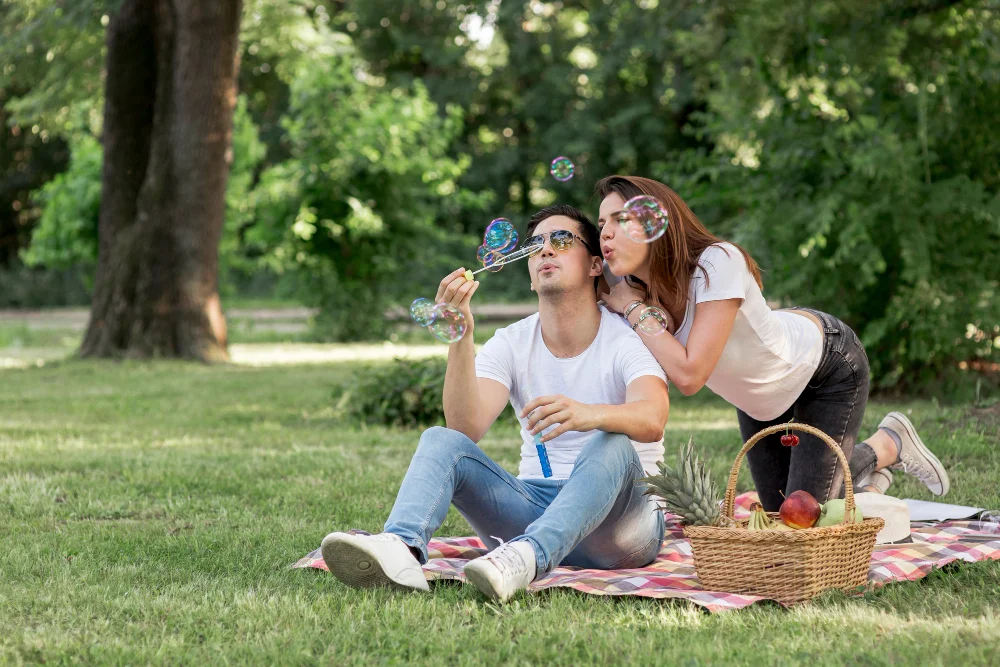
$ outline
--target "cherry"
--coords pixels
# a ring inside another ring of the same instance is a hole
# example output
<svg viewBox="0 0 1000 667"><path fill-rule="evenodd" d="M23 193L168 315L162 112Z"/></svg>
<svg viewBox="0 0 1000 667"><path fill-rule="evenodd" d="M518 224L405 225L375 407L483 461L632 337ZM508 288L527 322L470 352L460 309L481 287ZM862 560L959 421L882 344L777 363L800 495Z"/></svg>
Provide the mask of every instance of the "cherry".
<svg viewBox="0 0 1000 667"><path fill-rule="evenodd" d="M793 447L799 445L799 436L792 434L786 434L781 436L780 441L783 446L789 447Z"/></svg>

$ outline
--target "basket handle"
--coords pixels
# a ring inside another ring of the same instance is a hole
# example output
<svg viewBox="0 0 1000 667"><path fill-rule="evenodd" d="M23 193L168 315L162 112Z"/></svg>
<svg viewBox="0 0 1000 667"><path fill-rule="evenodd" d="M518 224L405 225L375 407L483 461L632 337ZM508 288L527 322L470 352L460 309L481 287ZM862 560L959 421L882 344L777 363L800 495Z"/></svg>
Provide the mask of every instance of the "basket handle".
<svg viewBox="0 0 1000 667"><path fill-rule="evenodd" d="M814 435L823 441L836 455L840 464L845 472L844 484L845 488L845 513L842 524L847 524L854 513L855 508L853 483L848 462L841 449L831 437L819 429L803 423L791 422L768 427L760 431L753 436L744 444L731 469L725 496L723 514L731 520L734 516L737 477L745 454L763 438L769 435L790 429L800 431Z"/></svg>

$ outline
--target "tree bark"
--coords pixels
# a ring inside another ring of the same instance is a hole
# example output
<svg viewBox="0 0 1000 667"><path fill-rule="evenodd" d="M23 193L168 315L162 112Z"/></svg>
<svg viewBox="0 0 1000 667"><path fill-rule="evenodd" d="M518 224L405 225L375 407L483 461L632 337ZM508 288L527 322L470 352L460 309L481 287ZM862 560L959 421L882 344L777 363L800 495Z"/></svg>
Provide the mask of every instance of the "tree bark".
<svg viewBox="0 0 1000 667"><path fill-rule="evenodd" d="M101 212L99 226L99 257L90 320L80 354L86 357L169 357L221 362L228 359L225 321L218 295L218 248L224 221L226 185L231 161L232 116L236 97L237 50L241 0L126 0L108 26Z"/></svg>

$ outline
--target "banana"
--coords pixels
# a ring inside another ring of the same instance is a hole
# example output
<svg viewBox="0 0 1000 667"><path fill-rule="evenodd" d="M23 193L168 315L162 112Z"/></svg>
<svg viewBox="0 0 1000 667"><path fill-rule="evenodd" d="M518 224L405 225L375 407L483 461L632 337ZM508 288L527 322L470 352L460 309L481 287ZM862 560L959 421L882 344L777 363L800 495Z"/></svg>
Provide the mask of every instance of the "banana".
<svg viewBox="0 0 1000 667"><path fill-rule="evenodd" d="M751 515L746 528L753 531L773 529L773 522L763 509L760 503L755 502L750 506Z"/></svg>

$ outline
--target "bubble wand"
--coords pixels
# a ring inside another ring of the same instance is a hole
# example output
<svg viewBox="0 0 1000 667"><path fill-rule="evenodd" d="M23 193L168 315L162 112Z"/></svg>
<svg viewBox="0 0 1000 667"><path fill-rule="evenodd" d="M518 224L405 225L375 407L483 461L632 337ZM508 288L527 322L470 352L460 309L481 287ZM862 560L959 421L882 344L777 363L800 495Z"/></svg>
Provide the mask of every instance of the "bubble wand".
<svg viewBox="0 0 1000 667"><path fill-rule="evenodd" d="M484 271L495 271L502 267L515 261L529 257L537 253L542 247L534 244L533 246L528 246L506 255L502 255L486 266L473 272L469 270L466 277L475 275Z"/></svg>

